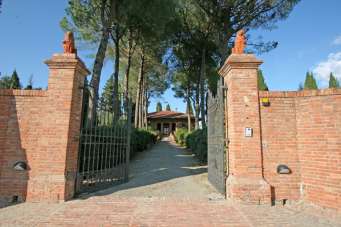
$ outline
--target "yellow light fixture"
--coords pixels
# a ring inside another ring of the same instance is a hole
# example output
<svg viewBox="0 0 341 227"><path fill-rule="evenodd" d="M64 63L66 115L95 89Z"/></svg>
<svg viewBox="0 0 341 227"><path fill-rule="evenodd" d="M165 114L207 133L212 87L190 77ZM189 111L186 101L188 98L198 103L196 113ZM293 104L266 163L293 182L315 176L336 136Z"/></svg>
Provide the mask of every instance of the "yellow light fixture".
<svg viewBox="0 0 341 227"><path fill-rule="evenodd" d="M267 98L261 98L261 102L264 107L266 107L270 106L270 102L269 98L265 97Z"/></svg>

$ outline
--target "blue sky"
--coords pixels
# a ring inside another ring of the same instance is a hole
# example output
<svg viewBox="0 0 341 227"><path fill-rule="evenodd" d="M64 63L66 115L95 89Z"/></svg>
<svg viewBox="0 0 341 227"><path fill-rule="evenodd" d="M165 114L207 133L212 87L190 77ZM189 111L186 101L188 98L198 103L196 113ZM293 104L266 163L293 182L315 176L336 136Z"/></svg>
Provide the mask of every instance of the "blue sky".
<svg viewBox="0 0 341 227"><path fill-rule="evenodd" d="M314 71L321 87L326 86L328 73L332 70L340 80L341 78L341 28L339 24L341 20L341 0L303 0L296 7L287 20L279 22L276 29L271 31L258 30L251 32L252 37L262 36L264 40L274 40L279 42L279 47L268 53L257 56L265 62L261 67L264 73L267 84L271 90L296 90L299 83L304 81L305 73L309 70ZM30 74L34 75L33 82L35 87L47 87L48 70L43 61L51 57L53 53L62 52L62 45L63 33L59 26L60 19L64 16L67 0L48 1L44 0L31 0L27 1L17 0L3 0L2 12L0 16L0 71L2 75L11 74L15 68L19 73L22 83L26 85ZM160 101L165 105L169 103L174 110L185 111L185 105L182 100L173 97L173 93L169 89L161 100L153 100L149 111L155 111L155 102ZM113 67L110 62L105 65L102 82L106 80L111 73ZM80 51L80 56L91 69L93 60L86 57L84 52Z"/></svg>

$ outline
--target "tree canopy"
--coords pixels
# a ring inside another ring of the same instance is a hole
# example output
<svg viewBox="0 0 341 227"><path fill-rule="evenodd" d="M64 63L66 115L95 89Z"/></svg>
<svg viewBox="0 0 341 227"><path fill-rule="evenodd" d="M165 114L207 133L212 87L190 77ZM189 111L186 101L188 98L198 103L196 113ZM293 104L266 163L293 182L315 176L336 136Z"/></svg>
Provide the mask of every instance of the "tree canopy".
<svg viewBox="0 0 341 227"><path fill-rule="evenodd" d="M205 127L206 115L206 97L208 88L214 93L219 79L218 70L231 52L232 42L238 30L243 29L247 31L258 28L269 29L274 29L278 21L286 19L299 0L251 0L247 1L239 0L143 0L70 0L66 10L66 15L61 22L61 26L64 30L73 31L80 42L79 47L91 51L91 55L94 59L91 80L93 107L97 102L103 67L106 61L113 61L112 78L107 82L101 98L112 99L114 111L117 111L119 93L123 92L126 101L133 100L135 107L135 127L147 127L147 113L151 98L161 96L171 85L176 97L182 98L187 104L188 108L193 108L196 121L195 126L199 128L199 118ZM247 51L267 52L276 47L278 43L274 41L265 41L248 36ZM259 80L261 89L268 89L261 73Z"/></svg>

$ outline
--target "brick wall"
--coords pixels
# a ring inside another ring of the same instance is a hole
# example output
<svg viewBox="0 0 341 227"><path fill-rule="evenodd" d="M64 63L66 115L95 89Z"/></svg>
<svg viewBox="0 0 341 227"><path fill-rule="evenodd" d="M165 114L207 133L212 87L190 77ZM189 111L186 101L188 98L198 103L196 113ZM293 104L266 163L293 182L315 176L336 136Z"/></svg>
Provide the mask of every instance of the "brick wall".
<svg viewBox="0 0 341 227"><path fill-rule="evenodd" d="M260 92L260 97L268 97L270 100L270 107L261 107L262 135L264 166L264 177L275 189L276 200L287 199L295 200L300 199L324 207L332 208L341 211L341 90L331 89L324 90L295 92ZM287 164L292 171L292 174L286 175L280 175L276 173L276 169L279 164Z"/></svg>
<svg viewBox="0 0 341 227"><path fill-rule="evenodd" d="M304 97L298 98L297 103L297 109L299 109L297 116L297 131L298 151L300 159L302 176L302 181L304 188L304 199L315 204L325 207L335 208L341 211L341 90L328 90L321 91L316 94L308 94Z"/></svg>
<svg viewBox="0 0 341 227"><path fill-rule="evenodd" d="M220 75L224 77L224 85L228 88L226 110L225 114L227 118L228 153L227 157L228 171L226 186L227 196L233 199L249 203L267 203L269 198L276 201L291 200L300 200L320 206L341 211L341 89L309 90L297 92L258 92L257 73L258 67L262 62L253 55L247 54L231 54L220 71ZM280 165L287 165L292 173L289 174L279 174L276 169ZM263 104L264 98L268 98L270 102L269 107ZM249 128L254 131L251 136L244 132ZM271 194L267 193L269 187Z"/></svg>
<svg viewBox="0 0 341 227"><path fill-rule="evenodd" d="M9 202L17 195L21 201L53 201L66 200L73 197L76 172L77 168L78 138L80 126L82 91L85 76L88 72L82 62L73 54L56 54L51 60L47 61L50 71L48 86L48 90L44 91L10 90L0 90L0 201ZM28 171L14 171L13 165L18 161L25 161L28 165Z"/></svg>
<svg viewBox="0 0 341 227"><path fill-rule="evenodd" d="M33 160L30 163L30 169L35 170L35 159L37 159L34 153L34 149L39 149L39 138L42 132L40 120L40 116L44 112L44 108L46 100L46 91L26 91L0 90L0 174L0 193L2 200L9 201L16 195L20 201L26 199L27 185L29 177L28 171L17 171L13 169L13 165L18 161L22 161Z"/></svg>
<svg viewBox="0 0 341 227"><path fill-rule="evenodd" d="M261 102L261 120L262 140L263 154L264 176L272 187L272 197L276 200L284 200L282 199L296 200L300 199L300 168L298 160L296 133L296 103L294 97L278 97L274 98L270 92L270 107L264 107ZM292 173L287 175L288 174L281 175L277 173L277 166L281 164L285 164L291 169ZM269 93L260 93L260 97L269 97Z"/></svg>

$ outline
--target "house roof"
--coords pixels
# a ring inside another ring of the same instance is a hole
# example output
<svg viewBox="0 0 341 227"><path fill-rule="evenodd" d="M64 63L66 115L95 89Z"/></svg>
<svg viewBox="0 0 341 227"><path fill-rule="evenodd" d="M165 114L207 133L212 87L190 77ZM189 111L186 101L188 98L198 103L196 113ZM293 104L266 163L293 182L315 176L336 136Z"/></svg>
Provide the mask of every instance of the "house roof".
<svg viewBox="0 0 341 227"><path fill-rule="evenodd" d="M188 115L186 113L171 111L158 111L160 112L156 112L148 113L147 118L150 119L182 119L186 118L187 120ZM193 114L192 116L191 114L191 118L194 118Z"/></svg>

